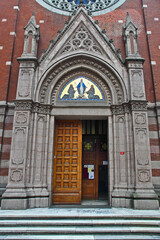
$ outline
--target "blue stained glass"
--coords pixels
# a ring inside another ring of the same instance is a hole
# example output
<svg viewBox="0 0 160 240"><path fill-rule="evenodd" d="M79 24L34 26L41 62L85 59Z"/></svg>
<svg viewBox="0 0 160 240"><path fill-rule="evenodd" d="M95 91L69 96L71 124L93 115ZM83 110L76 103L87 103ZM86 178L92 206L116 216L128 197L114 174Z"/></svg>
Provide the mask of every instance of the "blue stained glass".
<svg viewBox="0 0 160 240"><path fill-rule="evenodd" d="M75 2L76 4L80 4L81 1L80 0L76 0ZM83 0L83 4L88 4L88 0ZM73 2L73 0L68 0L68 2ZM91 2L95 2L95 0L91 0Z"/></svg>

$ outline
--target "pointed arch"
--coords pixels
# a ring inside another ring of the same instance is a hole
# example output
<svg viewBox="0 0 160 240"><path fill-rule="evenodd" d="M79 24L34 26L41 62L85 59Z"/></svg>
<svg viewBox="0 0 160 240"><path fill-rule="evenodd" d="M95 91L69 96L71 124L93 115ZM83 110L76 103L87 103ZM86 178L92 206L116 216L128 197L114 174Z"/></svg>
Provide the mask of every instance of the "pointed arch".
<svg viewBox="0 0 160 240"><path fill-rule="evenodd" d="M55 105L57 102L58 94L63 85L79 72L79 74L86 74L86 76L90 76L94 78L94 80L99 87L103 89L106 101L109 105L114 104L121 104L128 100L128 95L126 85L124 82L124 80L117 70L109 63L98 57L93 56L90 54L85 54L79 53L81 54L73 54L65 58L61 59L49 67L44 73L38 83L35 94L35 101L38 102Z"/></svg>

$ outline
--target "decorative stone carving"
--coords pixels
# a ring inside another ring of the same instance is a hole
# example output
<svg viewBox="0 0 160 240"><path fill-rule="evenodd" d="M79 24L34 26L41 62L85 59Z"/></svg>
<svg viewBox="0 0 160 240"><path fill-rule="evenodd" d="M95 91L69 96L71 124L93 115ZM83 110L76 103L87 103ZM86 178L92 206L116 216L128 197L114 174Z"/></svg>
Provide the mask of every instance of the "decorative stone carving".
<svg viewBox="0 0 160 240"><path fill-rule="evenodd" d="M125 25L123 27L123 34L125 43L126 53L126 57L129 58L140 58L140 55L138 51L137 36L137 30L138 30L134 23L133 22L128 12L127 11L127 15Z"/></svg>
<svg viewBox="0 0 160 240"><path fill-rule="evenodd" d="M147 109L147 101L130 101L131 109L133 111L146 111Z"/></svg>
<svg viewBox="0 0 160 240"><path fill-rule="evenodd" d="M136 129L136 138L135 142L136 146L135 144L136 155L137 163L140 165L147 165L149 164L148 153L148 147L146 143L147 143L147 129L145 128L139 128L141 129Z"/></svg>
<svg viewBox="0 0 160 240"><path fill-rule="evenodd" d="M112 114L115 115L119 115L124 114L124 109L122 105L112 105L111 110L112 110Z"/></svg>
<svg viewBox="0 0 160 240"><path fill-rule="evenodd" d="M51 106L49 105L43 105L38 103L34 103L33 106L32 112L34 112L44 114L50 114L51 108Z"/></svg>
<svg viewBox="0 0 160 240"><path fill-rule="evenodd" d="M146 115L141 113L137 114L135 114L135 124L142 125L146 124Z"/></svg>
<svg viewBox="0 0 160 240"><path fill-rule="evenodd" d="M132 79L131 80L133 84L133 96L137 98L141 98L144 97L143 85L142 80L142 74L141 70L131 70Z"/></svg>
<svg viewBox="0 0 160 240"><path fill-rule="evenodd" d="M32 58L37 56L37 52L39 37L40 36L39 25L36 24L36 20L34 14L33 14L30 19L28 23L25 27L25 31L24 38L25 36L24 43L24 48L23 52L22 57L28 58Z"/></svg>
<svg viewBox="0 0 160 240"><path fill-rule="evenodd" d="M28 117L28 116L27 112L16 112L16 121L15 119L16 124L23 124L27 123Z"/></svg>
<svg viewBox="0 0 160 240"><path fill-rule="evenodd" d="M73 51L80 49L82 50L94 52L97 54L99 54L103 55L103 52L100 45L99 44L89 32L84 25L85 24L81 24L75 32L71 37L66 43L64 47L62 49L59 54L61 55L63 53Z"/></svg>
<svg viewBox="0 0 160 240"><path fill-rule="evenodd" d="M18 182L22 181L23 175L23 169L11 169L11 171L10 180L14 182Z"/></svg>
<svg viewBox="0 0 160 240"><path fill-rule="evenodd" d="M14 101L15 105L15 110L23 110L21 111L25 110L28 111L26 110L30 111L32 108L32 101L28 100L27 102L27 100L23 101L16 100Z"/></svg>
<svg viewBox="0 0 160 240"><path fill-rule="evenodd" d="M90 0L86 2L87 1L79 1L79 2L75 0L35 0L44 7L54 12L57 12L66 15L70 14L72 12L73 16L77 10L80 7L78 6L83 6L87 11L88 9L88 14L94 13L94 12L99 15L100 13L104 14L104 12L109 12L114 9L123 4L126 0Z"/></svg>
<svg viewBox="0 0 160 240"><path fill-rule="evenodd" d="M143 69L143 65L142 64L134 63L129 63L128 66L128 68L139 69Z"/></svg>
<svg viewBox="0 0 160 240"><path fill-rule="evenodd" d="M31 77L32 73L31 75L31 70L27 70L29 69L25 70L21 70L19 78L18 92L18 96L23 98L24 97L28 97L30 95L30 91Z"/></svg>
<svg viewBox="0 0 160 240"><path fill-rule="evenodd" d="M148 170L138 169L138 181L143 183L151 181L150 180L150 170Z"/></svg>

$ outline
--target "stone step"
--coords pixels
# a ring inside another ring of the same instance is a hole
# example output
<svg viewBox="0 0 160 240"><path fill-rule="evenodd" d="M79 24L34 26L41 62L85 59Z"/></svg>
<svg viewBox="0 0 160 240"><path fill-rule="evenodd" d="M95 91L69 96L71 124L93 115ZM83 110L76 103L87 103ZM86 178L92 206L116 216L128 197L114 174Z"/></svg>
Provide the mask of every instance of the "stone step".
<svg viewBox="0 0 160 240"><path fill-rule="evenodd" d="M116 239L160 239L160 211L140 211L121 209L80 209L82 210L76 209L29 209L31 210L10 211L8 210L0 212L0 239L44 239L68 240L89 239L95 240Z"/></svg>
<svg viewBox="0 0 160 240"><path fill-rule="evenodd" d="M96 220L98 219L93 220L87 219L67 219L69 220L63 219L57 219L47 220L41 219L43 220L35 219L37 220L29 219L31 220L25 219L27 220L22 219L12 220L8 219L6 220L0 220L0 227L5 227L24 226L49 226L47 227L54 226L133 226L156 227L160 227L160 220L151 220L149 219L145 220L137 219L139 220L132 219L134 220L122 219L117 219L113 220L107 219L102 219Z"/></svg>
<svg viewBox="0 0 160 240"><path fill-rule="evenodd" d="M50 234L76 234L112 234L116 235L125 234L160 234L160 228L158 227L121 227L114 226L104 227L70 227L63 227L65 226L59 227L56 226L52 227L32 227L34 226L28 227L15 227L14 228L8 227L1 227L0 230L0 235L5 234L3 235L15 234L19 235L20 234L26 235L31 234L37 234L41 235Z"/></svg>
<svg viewBox="0 0 160 240"><path fill-rule="evenodd" d="M36 219L42 220L41 219L49 220L58 219L71 219L72 221L76 219L83 219L81 220L89 219L93 219L91 220L98 219L103 219L118 220L116 219L123 220L139 220L160 220L160 214L158 215L137 215L139 214L133 215L119 215L113 214L109 215L95 215L89 214L91 215L85 214L81 214L71 215L73 214L67 215L51 214L47 215L43 214L44 215L38 214L33 214L35 215L29 214L24 215L20 214L16 214L16 213L14 214L8 214L0 215L0 220L11 219L9 220L14 219L18 220L22 219L26 220L31 219L37 220ZM3 214L3 211L2 212Z"/></svg>

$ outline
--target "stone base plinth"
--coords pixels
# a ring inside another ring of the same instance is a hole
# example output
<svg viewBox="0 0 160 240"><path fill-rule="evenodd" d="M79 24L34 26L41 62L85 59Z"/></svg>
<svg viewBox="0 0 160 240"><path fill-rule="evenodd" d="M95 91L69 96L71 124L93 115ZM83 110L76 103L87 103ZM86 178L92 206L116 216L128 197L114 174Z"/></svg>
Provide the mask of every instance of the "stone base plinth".
<svg viewBox="0 0 160 240"><path fill-rule="evenodd" d="M152 190L150 191L136 191L133 196L134 197L133 204L134 209L140 209L145 210L143 209L150 210L154 210L159 209L159 203L157 194L153 191Z"/></svg>
<svg viewBox="0 0 160 240"><path fill-rule="evenodd" d="M2 199L1 204L1 209L4 210L22 210L27 209L27 199L23 199L17 198L18 199L14 198L16 199L9 198L11 199Z"/></svg>

